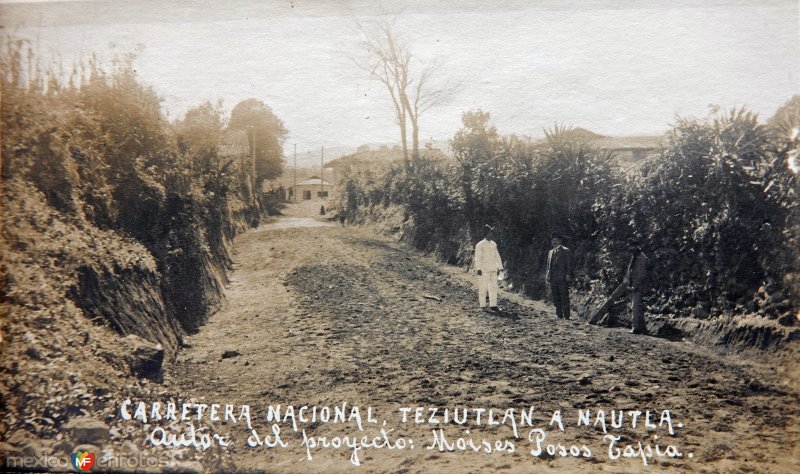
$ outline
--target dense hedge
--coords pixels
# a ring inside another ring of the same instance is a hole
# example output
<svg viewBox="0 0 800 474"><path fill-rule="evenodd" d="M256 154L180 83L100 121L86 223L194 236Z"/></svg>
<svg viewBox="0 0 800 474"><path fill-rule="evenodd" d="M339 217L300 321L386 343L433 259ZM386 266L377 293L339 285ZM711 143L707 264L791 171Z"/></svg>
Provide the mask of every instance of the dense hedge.
<svg viewBox="0 0 800 474"><path fill-rule="evenodd" d="M546 139L537 141L499 134L489 123L489 113L468 112L463 115L463 127L453 138L454 159L425 159L409 173L398 165L355 167L346 174L338 204L342 218L353 223L367 214L381 214L375 208L402 207L404 236L421 249L436 252L451 263L469 264L474 243L481 238L481 228L486 222L497 227L498 241L513 285L535 298L544 296L544 260L552 235L563 235L575 253L579 291L606 295L620 281L628 258L626 243L631 236L642 241L646 253L651 254L658 277L648 300L652 312L701 315L759 311L793 325L796 321L791 310L798 308L798 248L800 229L797 202L799 189L796 171L797 133L791 131L800 125L800 97L795 97L766 125L744 109L718 113L704 119L680 119L671 130L667 146L635 172L624 173L614 166L613 156L594 149L578 133L560 126L546 132Z"/></svg>

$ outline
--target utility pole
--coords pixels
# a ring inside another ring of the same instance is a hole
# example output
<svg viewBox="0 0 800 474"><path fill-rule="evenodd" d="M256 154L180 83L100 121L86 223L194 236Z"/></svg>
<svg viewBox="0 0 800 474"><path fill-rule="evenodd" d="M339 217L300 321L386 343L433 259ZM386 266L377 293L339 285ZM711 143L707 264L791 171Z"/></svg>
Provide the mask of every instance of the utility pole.
<svg viewBox="0 0 800 474"><path fill-rule="evenodd" d="M296 203L297 200L297 167L296 163L297 155L297 146L298 145L294 144L294 176L293 181L294 183L292 192L293 198Z"/></svg>
<svg viewBox="0 0 800 474"><path fill-rule="evenodd" d="M257 202L256 180L256 138L255 127L251 125L252 133L252 138L253 142L252 151L252 180L253 200L253 204L257 206Z"/></svg>
<svg viewBox="0 0 800 474"><path fill-rule="evenodd" d="M324 198L324 145L321 148L321 191L323 194L321 197Z"/></svg>

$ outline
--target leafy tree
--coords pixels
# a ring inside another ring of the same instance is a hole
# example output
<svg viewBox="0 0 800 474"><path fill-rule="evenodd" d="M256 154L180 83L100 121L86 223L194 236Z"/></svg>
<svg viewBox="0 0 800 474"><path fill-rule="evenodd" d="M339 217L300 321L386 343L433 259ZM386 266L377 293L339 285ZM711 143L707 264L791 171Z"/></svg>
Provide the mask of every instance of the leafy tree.
<svg viewBox="0 0 800 474"><path fill-rule="evenodd" d="M500 141L496 128L489 124L490 118L490 113L477 110L463 113L462 118L463 127L456 133L451 143L455 158L458 163L458 178L464 197L464 213L471 233L475 238L481 231L481 226L486 223L489 200L489 196L487 192L486 180L494 175L492 164L495 160Z"/></svg>
<svg viewBox="0 0 800 474"><path fill-rule="evenodd" d="M220 101L215 105L207 101L199 106L189 109L186 113L183 120L177 124L177 130L179 137L179 142L183 151L198 152L207 152L216 150L220 142L222 135L224 121Z"/></svg>
<svg viewBox="0 0 800 474"><path fill-rule="evenodd" d="M271 108L258 99L253 98L240 101L232 110L228 126L232 129L246 130L251 150L255 147L256 163L256 188L258 189L263 180L273 179L281 175L283 166L282 153L282 146L288 132L283 123L273 112Z"/></svg>
<svg viewBox="0 0 800 474"><path fill-rule="evenodd" d="M784 134L783 140L790 135L793 128L800 127L800 95L795 95L779 108L771 118L767 122L767 126L778 129L778 131Z"/></svg>
<svg viewBox="0 0 800 474"><path fill-rule="evenodd" d="M114 181L122 180L134 167L137 159L142 159L145 167L154 166L172 166L172 163L163 161L165 151L174 152L170 148L171 141L161 109L162 100L151 87L145 85L138 81L131 63L126 61L109 74L94 64L90 64L89 78L80 86L79 106L84 110L94 115L101 127L100 133L105 140L104 146L107 150L111 176Z"/></svg>
<svg viewBox="0 0 800 474"><path fill-rule="evenodd" d="M775 148L773 152L775 159L764 165L764 178L769 195L786 213L784 222L778 224L778 228L785 228L784 234L785 240L782 254L775 259L785 265L784 280L786 286L792 290L793 300L800 301L800 243L800 95L795 95L781 107L767 122Z"/></svg>

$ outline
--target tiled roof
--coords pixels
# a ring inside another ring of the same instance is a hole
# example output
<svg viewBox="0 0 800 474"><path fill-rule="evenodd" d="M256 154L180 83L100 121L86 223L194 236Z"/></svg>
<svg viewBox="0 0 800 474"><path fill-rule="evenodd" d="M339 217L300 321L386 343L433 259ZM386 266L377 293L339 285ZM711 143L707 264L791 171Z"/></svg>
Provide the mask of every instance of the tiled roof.
<svg viewBox="0 0 800 474"><path fill-rule="evenodd" d="M218 152L220 156L246 156L250 154L250 148L246 132L245 130L238 130L226 129L223 134L223 137L219 145L219 150Z"/></svg>

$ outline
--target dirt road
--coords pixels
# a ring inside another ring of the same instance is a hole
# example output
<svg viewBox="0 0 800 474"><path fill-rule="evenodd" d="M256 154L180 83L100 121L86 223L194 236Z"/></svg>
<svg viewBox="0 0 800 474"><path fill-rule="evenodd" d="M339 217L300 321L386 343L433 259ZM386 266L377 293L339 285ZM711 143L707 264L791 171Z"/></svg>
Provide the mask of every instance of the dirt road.
<svg viewBox="0 0 800 474"><path fill-rule="evenodd" d="M501 304L509 313L501 316L479 311L470 275L462 269L445 266L364 229L327 225L311 218L317 209L294 207L284 217L241 236L237 242L236 267L224 307L192 339L167 377L167 383L203 403L234 403L237 415L243 403L250 406L253 427L261 440L273 434L266 407L281 405L278 427L285 447L247 446L249 432L242 423L214 425L217 432L229 435L233 442L227 449L239 469L290 472L478 472L587 472L653 472L683 470L694 472L789 472L800 468L798 386L783 365L760 356L724 356L691 344L629 334L623 330L592 327L573 321L556 320L551 305L501 293ZM320 447L327 440L368 436L355 467L351 447ZM324 406L332 411L346 402L346 422L321 421ZM611 427L612 410L625 413L621 427ZM589 426L578 426L579 410L589 410ZM358 429L352 406L358 407L364 431ZM564 448L549 456L546 444L561 444ZM302 446L303 432L319 446ZM295 432L287 408L290 404L299 430ZM560 409L564 432L552 417ZM522 416L534 407L532 423ZM316 406L317 421L310 421ZM632 425L637 410L643 412Z"/></svg>

